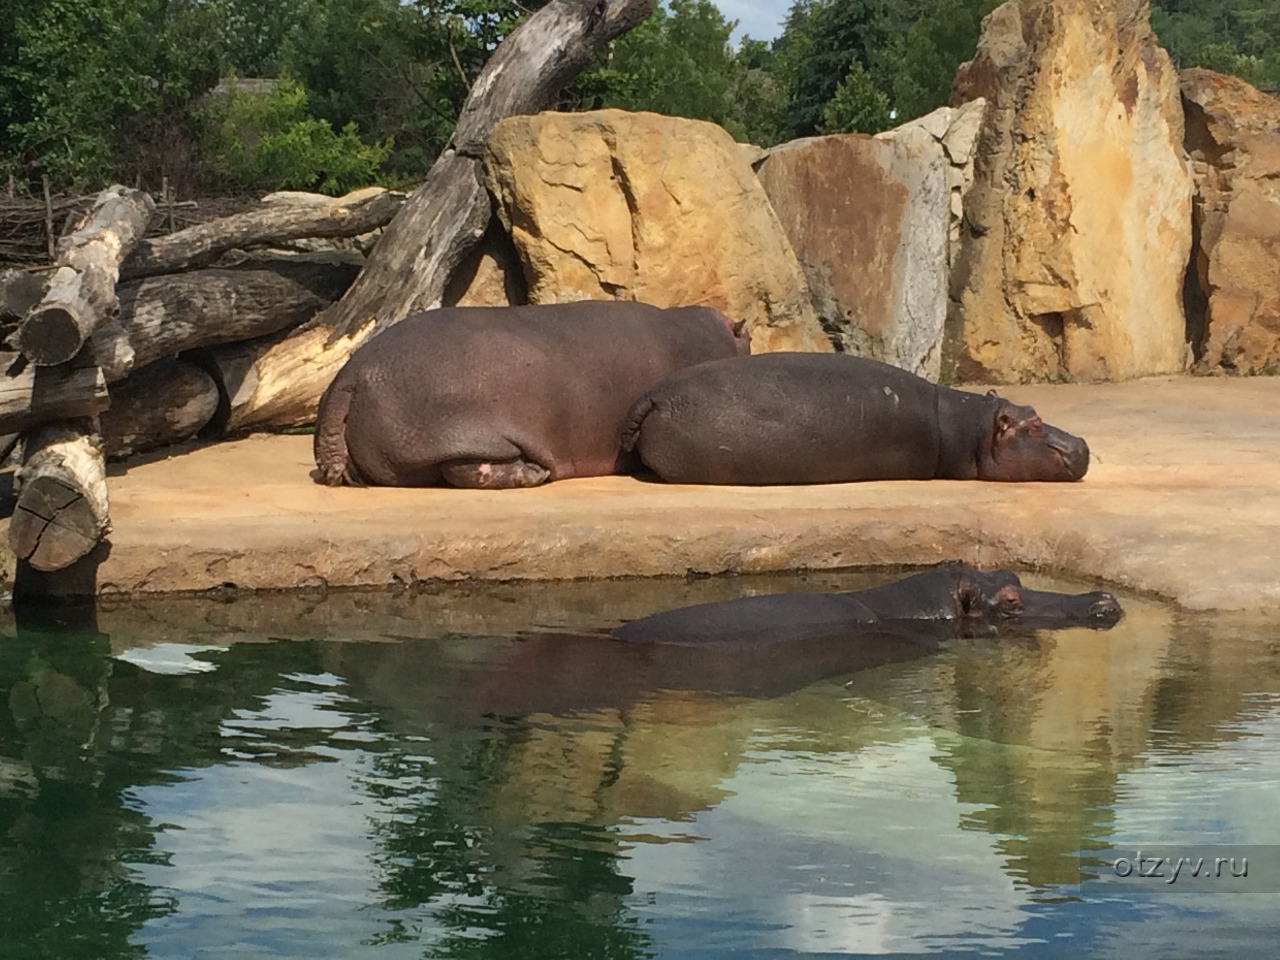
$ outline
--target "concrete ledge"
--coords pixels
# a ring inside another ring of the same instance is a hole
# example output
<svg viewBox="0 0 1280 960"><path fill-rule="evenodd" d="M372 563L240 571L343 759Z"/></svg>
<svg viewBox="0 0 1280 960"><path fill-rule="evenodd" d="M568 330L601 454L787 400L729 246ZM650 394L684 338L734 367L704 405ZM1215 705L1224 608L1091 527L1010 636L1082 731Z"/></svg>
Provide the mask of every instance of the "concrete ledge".
<svg viewBox="0 0 1280 960"><path fill-rule="evenodd" d="M1001 390L1017 402L1032 403L1046 420L1088 439L1095 458L1081 484L995 484L937 481L766 488L681 487L617 477L561 482L534 490L490 491L325 488L311 481L310 436L261 436L193 451L156 462L131 464L109 481L113 522L110 552L97 571L100 591L134 593L203 590L229 582L243 588L376 585L435 579L554 579L839 568L963 559L986 567L1016 565L1153 593L1194 609L1280 609L1280 379L1162 378L1118 384L1024 386Z"/></svg>

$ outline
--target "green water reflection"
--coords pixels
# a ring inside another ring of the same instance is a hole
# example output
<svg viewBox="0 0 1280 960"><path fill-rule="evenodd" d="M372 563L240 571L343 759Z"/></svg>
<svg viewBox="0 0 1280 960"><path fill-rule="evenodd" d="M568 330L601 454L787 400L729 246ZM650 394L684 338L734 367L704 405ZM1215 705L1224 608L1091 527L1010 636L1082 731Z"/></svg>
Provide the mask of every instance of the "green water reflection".
<svg viewBox="0 0 1280 960"><path fill-rule="evenodd" d="M689 957L975 952L1057 956L1269 956L1279 931L1277 894L1163 896L1123 885L1100 895L1079 888L1081 851L1139 843L1280 844L1280 625L1242 616L1194 617L1130 597L1125 620L1111 632L1067 631L1017 640L959 639L935 656L824 676L795 663L758 677L715 676L723 690L683 689L677 674L619 656L610 642L568 636L663 608L752 592L863 587L874 577L831 575L794 578L442 588L433 592L164 601L59 611L61 626L23 615L0 629L0 956L18 958L215 957ZM561 631L547 638L511 639L530 631Z"/></svg>

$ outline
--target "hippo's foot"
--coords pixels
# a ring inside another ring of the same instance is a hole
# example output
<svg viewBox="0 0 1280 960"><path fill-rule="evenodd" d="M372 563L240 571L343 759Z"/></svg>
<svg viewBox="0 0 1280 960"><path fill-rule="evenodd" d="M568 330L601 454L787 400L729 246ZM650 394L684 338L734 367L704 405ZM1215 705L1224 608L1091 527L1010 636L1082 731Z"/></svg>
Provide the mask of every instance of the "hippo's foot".
<svg viewBox="0 0 1280 960"><path fill-rule="evenodd" d="M459 460L441 464L440 471L445 482L454 487L495 489L502 488L533 487L546 482L550 476L549 470L533 462L518 458L510 461L491 461Z"/></svg>

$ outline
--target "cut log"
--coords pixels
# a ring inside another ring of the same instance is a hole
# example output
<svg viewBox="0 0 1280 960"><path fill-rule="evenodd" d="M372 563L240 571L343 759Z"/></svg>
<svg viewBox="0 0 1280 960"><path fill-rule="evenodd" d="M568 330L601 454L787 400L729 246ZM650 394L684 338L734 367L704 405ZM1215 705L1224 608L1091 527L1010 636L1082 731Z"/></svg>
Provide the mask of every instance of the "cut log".
<svg viewBox="0 0 1280 960"><path fill-rule="evenodd" d="M448 280L485 231L491 212L491 201L483 183L481 158L486 140L496 124L509 115L535 112L552 106L557 95L605 44L645 19L653 11L653 0L553 0L530 16L499 45L474 82L461 111L452 138L422 184L412 194L387 227L365 270L342 299L317 317L316 325L261 350L230 394L242 396L232 420L240 428L303 423L313 419L320 396L347 357L372 334L414 312L439 306Z"/></svg>
<svg viewBox="0 0 1280 960"><path fill-rule="evenodd" d="M94 365L83 366L64 364L53 367L37 367L27 363L18 374L12 376L0 374L0 434L27 431L44 423L80 417L90 417L107 408L109 402L106 382L100 369ZM0 363L7 371L12 365L15 355L0 353Z"/></svg>
<svg viewBox="0 0 1280 960"><path fill-rule="evenodd" d="M192 438L210 421L218 409L219 393L214 377L196 365L176 358L166 358L143 368L111 387L111 407L99 418L104 455L109 459L116 459Z"/></svg>
<svg viewBox="0 0 1280 960"><path fill-rule="evenodd" d="M24 463L15 476L18 495L9 529L10 545L19 560L26 560L35 570L50 571L64 568L86 554L110 531L104 458L92 420L74 420L38 428L26 437Z"/></svg>
<svg viewBox="0 0 1280 960"><path fill-rule="evenodd" d="M75 231L58 241L57 266L46 293L21 324L14 339L19 350L36 364L53 365L73 358L95 327L114 316L118 307L115 288L122 262L142 238L156 206L148 194L117 185L102 191Z"/></svg>
<svg viewBox="0 0 1280 960"><path fill-rule="evenodd" d="M50 280L48 273L36 273L18 269L0 269L0 322L22 320L31 308L41 300L47 291Z"/></svg>
<svg viewBox="0 0 1280 960"><path fill-rule="evenodd" d="M300 257L263 261L253 260L232 269L211 269L151 278L119 285L120 311L119 322L104 326L92 340L93 353L110 383L122 378L132 369L141 368L159 358L190 349L258 338L284 330L311 319L317 312L337 299L359 272L359 265L348 258ZM252 269L269 262L274 269Z"/></svg>
<svg viewBox="0 0 1280 960"><path fill-rule="evenodd" d="M123 267L121 273L124 278L132 279L174 272L210 263L229 250L314 237L352 237L369 232L390 222L404 202L404 196L378 187L367 187L338 198L325 198L310 194L286 193L258 209L206 222L163 237L144 240Z"/></svg>

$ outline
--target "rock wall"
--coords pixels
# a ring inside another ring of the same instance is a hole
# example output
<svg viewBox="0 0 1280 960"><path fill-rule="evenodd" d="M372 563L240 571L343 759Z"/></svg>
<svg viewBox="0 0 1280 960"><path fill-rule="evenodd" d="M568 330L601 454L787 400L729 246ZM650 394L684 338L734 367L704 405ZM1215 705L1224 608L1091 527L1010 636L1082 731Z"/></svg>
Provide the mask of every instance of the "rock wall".
<svg viewBox="0 0 1280 960"><path fill-rule="evenodd" d="M1248 374L1280 372L1280 98L1263 93L1242 80L1203 69L1188 69L1180 75L1187 122L1186 145L1193 162L1196 184L1194 219L1198 243L1194 266L1188 281L1196 286L1188 300L1199 370L1217 369Z"/></svg>
<svg viewBox="0 0 1280 960"><path fill-rule="evenodd" d="M583 113L549 113L508 118L498 125L486 146L486 178L503 224L520 254L531 303L599 299L633 299L664 305L707 304L749 324L755 353L776 350L831 351L810 303L802 271L749 161L750 157L722 128L706 122L614 110Z"/></svg>
<svg viewBox="0 0 1280 960"><path fill-rule="evenodd" d="M1181 286L1189 255L1192 183L1183 152L1183 119L1176 73L1151 30L1147 0L1010 0L985 18L976 58L962 67L953 88L953 104L984 96L990 105L979 136L973 186L968 196L960 259L953 274L946 371L960 380L1010 382L1044 379L1118 379L1184 370L1187 352Z"/></svg>

